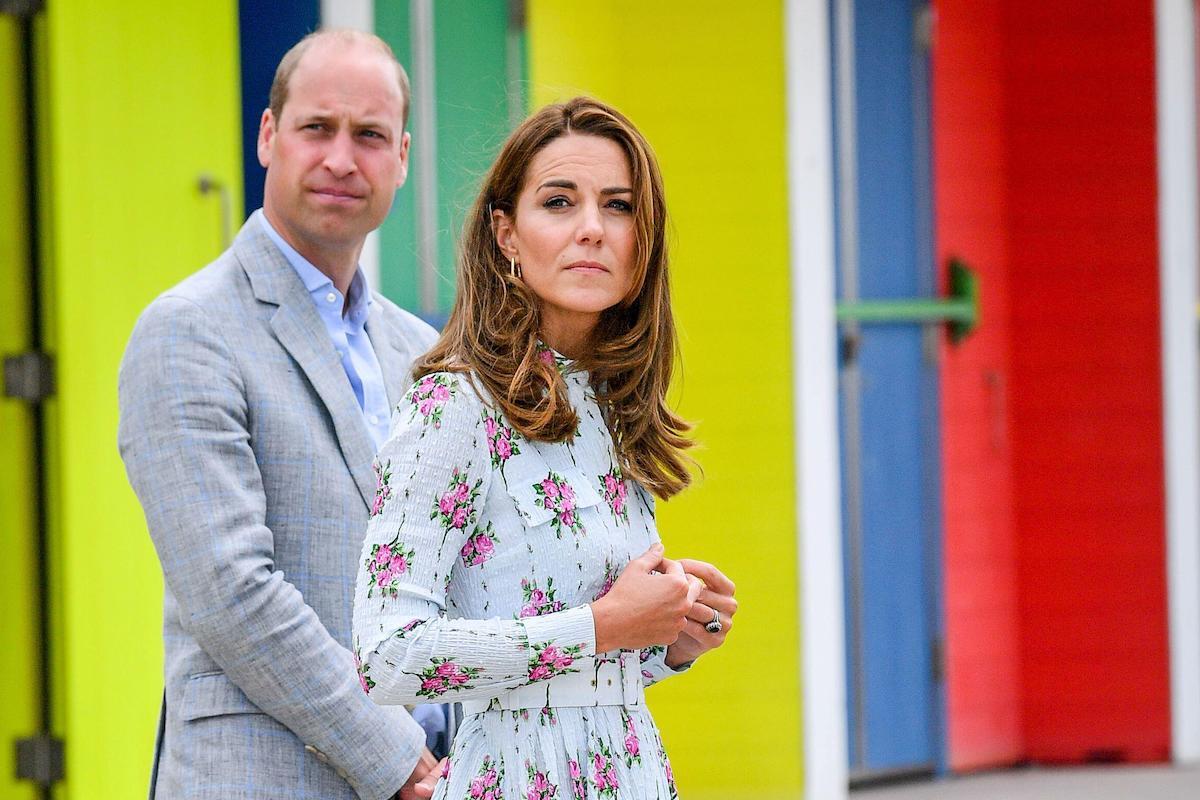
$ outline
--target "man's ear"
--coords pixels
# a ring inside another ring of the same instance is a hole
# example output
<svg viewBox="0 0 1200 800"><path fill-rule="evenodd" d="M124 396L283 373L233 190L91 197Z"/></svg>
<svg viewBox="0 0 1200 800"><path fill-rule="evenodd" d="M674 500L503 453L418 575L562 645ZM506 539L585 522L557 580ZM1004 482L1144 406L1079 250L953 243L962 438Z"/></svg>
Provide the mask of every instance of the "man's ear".
<svg viewBox="0 0 1200 800"><path fill-rule="evenodd" d="M507 213L499 209L492 209L492 225L497 245L506 258L519 258L519 244L515 226L515 220Z"/></svg>
<svg viewBox="0 0 1200 800"><path fill-rule="evenodd" d="M402 135L400 146L399 159L399 166L397 174L396 189L402 188L407 178L411 140L411 134L406 130Z"/></svg>
<svg viewBox="0 0 1200 800"><path fill-rule="evenodd" d="M271 148L276 131L276 121L271 111L268 107L262 113L257 141L257 154L260 165L265 168L269 167L270 163Z"/></svg>

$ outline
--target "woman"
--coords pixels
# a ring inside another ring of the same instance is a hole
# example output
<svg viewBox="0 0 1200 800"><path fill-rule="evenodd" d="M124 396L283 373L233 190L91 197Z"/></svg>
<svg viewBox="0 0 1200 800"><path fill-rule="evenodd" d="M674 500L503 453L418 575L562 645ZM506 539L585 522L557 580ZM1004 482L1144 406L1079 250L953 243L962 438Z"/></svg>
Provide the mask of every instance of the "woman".
<svg viewBox="0 0 1200 800"><path fill-rule="evenodd" d="M396 409L391 438L376 460L378 488L358 578L353 622L363 688L379 703L462 702L465 716L434 797L547 800L551 798L664 798L676 796L671 770L644 701L643 687L674 673L725 640L735 608L732 584L710 564L665 559L655 526L652 494L667 499L688 485L686 425L664 403L676 347L668 293L664 198L659 171L645 140L621 114L595 100L581 98L542 109L513 132L491 169L465 227L456 304L439 343L415 366L416 383Z"/></svg>

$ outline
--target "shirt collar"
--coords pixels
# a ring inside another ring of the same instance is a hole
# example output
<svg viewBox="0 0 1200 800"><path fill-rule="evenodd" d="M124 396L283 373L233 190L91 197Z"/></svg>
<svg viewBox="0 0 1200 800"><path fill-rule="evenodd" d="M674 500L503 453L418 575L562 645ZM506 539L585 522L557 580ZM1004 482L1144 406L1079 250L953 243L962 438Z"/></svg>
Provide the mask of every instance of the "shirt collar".
<svg viewBox="0 0 1200 800"><path fill-rule="evenodd" d="M320 301L330 291L338 291L329 277L322 272L285 241L270 223L262 209L255 212L268 236L280 250L301 279L306 289L319 308L327 307ZM344 317L360 328L365 324L369 309L373 302L365 274L359 266L356 271L349 288L349 303Z"/></svg>

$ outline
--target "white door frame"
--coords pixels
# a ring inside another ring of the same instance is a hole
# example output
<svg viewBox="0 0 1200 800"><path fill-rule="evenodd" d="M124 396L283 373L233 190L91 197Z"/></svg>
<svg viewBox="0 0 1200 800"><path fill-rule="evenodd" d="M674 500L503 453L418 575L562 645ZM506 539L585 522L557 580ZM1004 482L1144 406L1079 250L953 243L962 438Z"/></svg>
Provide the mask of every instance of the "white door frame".
<svg viewBox="0 0 1200 800"><path fill-rule="evenodd" d="M1194 0L1156 0L1157 137L1160 282L1168 597L1170 646L1172 751L1175 762L1200 762L1200 389L1200 329L1197 324L1197 273L1200 268L1200 234L1198 230L1195 13Z"/></svg>
<svg viewBox="0 0 1200 800"><path fill-rule="evenodd" d="M837 393L835 267L834 252L832 115L828 0L787 0L785 8L789 214L792 309L792 354L797 518L799 547L801 644L805 797L814 800L839 800L847 796L847 764L843 608Z"/></svg>

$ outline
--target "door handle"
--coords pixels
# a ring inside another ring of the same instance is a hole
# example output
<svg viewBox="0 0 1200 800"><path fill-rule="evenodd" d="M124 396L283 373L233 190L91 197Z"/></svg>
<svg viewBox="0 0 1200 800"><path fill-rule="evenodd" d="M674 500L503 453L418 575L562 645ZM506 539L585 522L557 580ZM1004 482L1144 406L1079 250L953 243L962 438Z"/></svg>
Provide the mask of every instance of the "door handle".
<svg viewBox="0 0 1200 800"><path fill-rule="evenodd" d="M209 173L203 173L197 177L197 188L202 195L207 195L216 192L218 195L220 207L221 243L222 250L228 249L232 240L232 219L230 191L227 185Z"/></svg>
<svg viewBox="0 0 1200 800"><path fill-rule="evenodd" d="M950 292L946 298L922 298L887 300L869 300L837 303L837 321L870 324L914 322L919 323L939 322L946 324L951 342L957 344L974 331L979 322L979 290L977 273L960 259L952 258L950 264Z"/></svg>

